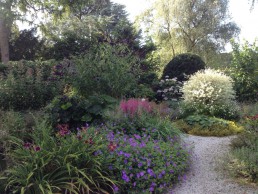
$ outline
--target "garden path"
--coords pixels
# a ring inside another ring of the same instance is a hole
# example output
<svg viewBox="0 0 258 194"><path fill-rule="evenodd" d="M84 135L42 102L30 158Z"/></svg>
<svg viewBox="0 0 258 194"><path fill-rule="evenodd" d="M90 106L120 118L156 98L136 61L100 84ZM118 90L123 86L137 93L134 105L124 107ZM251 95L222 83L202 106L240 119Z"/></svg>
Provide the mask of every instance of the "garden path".
<svg viewBox="0 0 258 194"><path fill-rule="evenodd" d="M230 141L235 136L225 137L202 137L198 136L186 135L184 138L185 142L193 146L193 158L192 165L189 171L186 175L186 180L177 185L167 193L172 194L258 194L258 188L243 186L245 185L240 185L235 182L223 173L220 171L218 171L219 165L217 164L221 164L221 160L225 154L229 151L229 147Z"/></svg>

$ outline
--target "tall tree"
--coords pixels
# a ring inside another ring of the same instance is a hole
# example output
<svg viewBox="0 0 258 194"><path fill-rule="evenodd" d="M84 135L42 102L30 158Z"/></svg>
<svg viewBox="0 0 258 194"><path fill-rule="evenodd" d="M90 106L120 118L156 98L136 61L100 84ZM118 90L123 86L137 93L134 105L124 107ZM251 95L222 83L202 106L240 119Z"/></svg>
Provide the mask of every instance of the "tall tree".
<svg viewBox="0 0 258 194"><path fill-rule="evenodd" d="M9 0L5 1L1 0L0 3L0 11L1 9L0 16L0 45L1 57L1 61L6 64L9 60L9 41L10 31L13 19L14 19L11 9L12 4L12 0Z"/></svg>
<svg viewBox="0 0 258 194"><path fill-rule="evenodd" d="M223 49L225 45L232 37L237 36L240 30L235 23L231 22L228 13L228 0L156 0L151 8L143 13L140 17L139 21L142 22L147 30L147 34L152 36L155 43L159 45L160 48L157 54L159 55L165 65L173 57L177 54L187 52L191 52L200 55L207 63L209 58Z"/></svg>
<svg viewBox="0 0 258 194"><path fill-rule="evenodd" d="M58 0L60 1L52 0L0 0L0 41L1 61L6 64L9 60L9 46L10 30L12 25L15 20L25 20L26 13L30 12L30 16L33 16L33 19L38 15L39 11L55 15L56 17L61 16L65 13L69 13L70 9L74 6L79 6L88 2L93 1L99 1L97 0L76 0L72 1L68 0ZM32 21L29 22L33 23L33 20Z"/></svg>

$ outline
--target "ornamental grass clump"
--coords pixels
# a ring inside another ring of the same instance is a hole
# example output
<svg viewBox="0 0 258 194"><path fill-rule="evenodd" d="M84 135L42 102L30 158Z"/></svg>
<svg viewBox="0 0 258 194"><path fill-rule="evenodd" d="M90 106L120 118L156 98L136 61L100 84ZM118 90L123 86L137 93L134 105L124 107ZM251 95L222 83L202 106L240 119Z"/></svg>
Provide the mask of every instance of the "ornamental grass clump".
<svg viewBox="0 0 258 194"><path fill-rule="evenodd" d="M183 114L187 116L191 114L203 114L209 116L213 116L222 118L227 119L234 119L238 118L239 114L239 109L235 100L235 92L233 89L233 80L228 76L223 73L216 70L210 69L205 69L207 70L200 71L190 77L188 81L184 85L182 89L183 95Z"/></svg>

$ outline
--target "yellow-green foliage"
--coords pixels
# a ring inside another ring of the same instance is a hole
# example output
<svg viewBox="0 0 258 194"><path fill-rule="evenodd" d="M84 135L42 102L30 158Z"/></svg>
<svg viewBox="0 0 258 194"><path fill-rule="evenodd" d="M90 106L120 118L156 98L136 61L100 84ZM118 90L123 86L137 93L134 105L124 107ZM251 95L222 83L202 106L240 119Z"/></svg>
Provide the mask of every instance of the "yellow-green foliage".
<svg viewBox="0 0 258 194"><path fill-rule="evenodd" d="M187 119L182 119L175 122L175 126L181 130L189 134L195 135L206 136L224 136L231 135L239 133L243 131L243 127L239 125L232 121L228 121L226 120L213 117L209 117L201 115L194 115L186 118Z"/></svg>

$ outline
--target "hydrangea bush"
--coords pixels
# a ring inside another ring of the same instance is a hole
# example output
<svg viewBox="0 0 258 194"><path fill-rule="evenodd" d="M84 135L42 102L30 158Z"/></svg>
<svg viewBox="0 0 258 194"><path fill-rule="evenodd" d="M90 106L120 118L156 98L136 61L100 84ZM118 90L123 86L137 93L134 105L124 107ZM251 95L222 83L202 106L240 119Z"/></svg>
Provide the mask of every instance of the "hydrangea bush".
<svg viewBox="0 0 258 194"><path fill-rule="evenodd" d="M182 89L183 95L183 109L185 113L192 114L192 113L203 114L211 116L214 116L227 119L233 119L238 117L238 111L239 109L236 103L235 98L235 92L233 89L233 80L228 76L223 73L216 70L210 69L205 69L207 70L200 71L190 77L188 81L184 85Z"/></svg>

